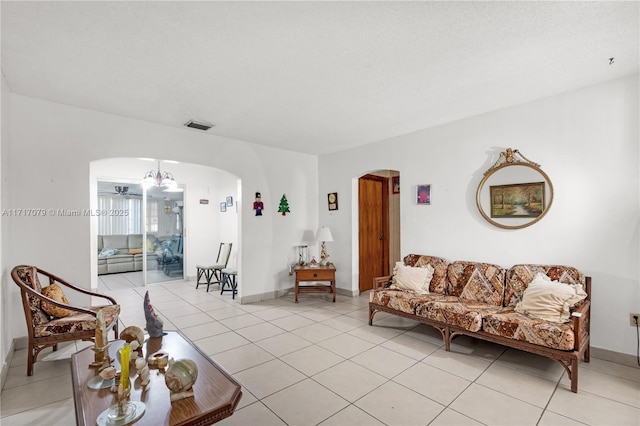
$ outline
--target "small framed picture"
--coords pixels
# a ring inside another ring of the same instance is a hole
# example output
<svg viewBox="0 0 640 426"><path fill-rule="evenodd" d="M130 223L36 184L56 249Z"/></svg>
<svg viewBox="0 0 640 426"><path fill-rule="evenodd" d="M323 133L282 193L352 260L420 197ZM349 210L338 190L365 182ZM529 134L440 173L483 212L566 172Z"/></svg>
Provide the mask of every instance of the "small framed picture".
<svg viewBox="0 0 640 426"><path fill-rule="evenodd" d="M427 185L417 185L417 204L420 205L430 205L431 203L431 185L429 184Z"/></svg>
<svg viewBox="0 0 640 426"><path fill-rule="evenodd" d="M220 212L226 212L227 210L227 203L225 202L221 202L220 205Z"/></svg>
<svg viewBox="0 0 640 426"><path fill-rule="evenodd" d="M227 196L226 199L226 206L229 207L233 206L233 197L231 196Z"/></svg>
<svg viewBox="0 0 640 426"><path fill-rule="evenodd" d="M393 176L392 179L392 193L395 194L399 193L400 191L400 176Z"/></svg>
<svg viewBox="0 0 640 426"><path fill-rule="evenodd" d="M329 193L328 196L328 210L330 211L334 210L338 210L338 196L337 192L333 192L335 193Z"/></svg>

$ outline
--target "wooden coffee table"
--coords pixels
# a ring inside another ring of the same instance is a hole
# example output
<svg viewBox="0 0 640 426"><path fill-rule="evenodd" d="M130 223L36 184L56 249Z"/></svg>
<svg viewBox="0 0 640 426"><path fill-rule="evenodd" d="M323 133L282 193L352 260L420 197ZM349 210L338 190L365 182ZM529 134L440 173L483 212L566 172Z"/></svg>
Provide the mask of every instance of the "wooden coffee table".
<svg viewBox="0 0 640 426"><path fill-rule="evenodd" d="M164 369L150 369L150 382L144 389L140 385L140 380L132 363L130 367L131 384L131 401L142 401L145 405L145 411L142 417L132 424L139 425L202 425L211 424L232 415L242 396L241 386L215 362L189 341L180 332L169 331L161 338L148 338L143 347L143 356L147 357L151 354L161 351L169 354L170 358L178 359L185 358L193 360L198 368L198 377L193 387L194 397L171 402L169 390L164 383ZM116 394L107 389L92 390L86 385L97 373L97 369L87 366L94 360L94 352L90 347L72 355L72 377L77 424L94 426L100 413L116 403ZM112 341L109 350L111 358L118 360L117 351L125 342L121 340ZM115 361L114 366L120 371L119 361Z"/></svg>

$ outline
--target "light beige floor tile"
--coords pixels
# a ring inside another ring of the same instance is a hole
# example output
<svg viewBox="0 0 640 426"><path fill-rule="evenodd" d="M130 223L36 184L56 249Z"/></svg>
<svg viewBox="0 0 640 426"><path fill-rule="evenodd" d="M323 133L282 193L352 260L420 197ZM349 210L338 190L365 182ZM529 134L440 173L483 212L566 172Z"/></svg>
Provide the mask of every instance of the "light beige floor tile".
<svg viewBox="0 0 640 426"><path fill-rule="evenodd" d="M206 297L205 300L201 300L192 304L196 307L201 311L206 313L214 310L229 307L229 304L223 301L215 300L206 300Z"/></svg>
<svg viewBox="0 0 640 426"><path fill-rule="evenodd" d="M321 423L319 425L326 426L382 426L385 425L359 408L353 405L350 405Z"/></svg>
<svg viewBox="0 0 640 426"><path fill-rule="evenodd" d="M244 310L242 311L246 311L243 313L255 313L264 310L274 308L272 307L274 306L257 303L253 303L251 304L247 304L239 305L238 308Z"/></svg>
<svg viewBox="0 0 640 426"><path fill-rule="evenodd" d="M241 315L246 315L247 311L239 307L234 306L230 306L219 309L211 310L206 313L213 318L219 321Z"/></svg>
<svg viewBox="0 0 640 426"><path fill-rule="evenodd" d="M428 426L469 426L482 425L482 424L466 416L451 409L447 408L432 422Z"/></svg>
<svg viewBox="0 0 640 426"><path fill-rule="evenodd" d="M163 312L165 310L176 310L174 309L193 307L191 303L184 301L172 294L170 294L164 297L158 297L156 296L156 300L153 300L152 304L153 308L157 311ZM166 299L161 301L157 299L161 298ZM150 296L150 298L154 296Z"/></svg>
<svg viewBox="0 0 640 426"><path fill-rule="evenodd" d="M0 424L7 426L31 426L36 425L59 426L68 426L76 423L74 404L73 398L67 398L67 399L36 407L26 411L9 416L0 418Z"/></svg>
<svg viewBox="0 0 640 426"><path fill-rule="evenodd" d="M538 421L538 426L562 426L583 425L585 424L564 416L554 413L548 410L546 410L543 414L539 422Z"/></svg>
<svg viewBox="0 0 640 426"><path fill-rule="evenodd" d="M542 409L499 392L484 387L476 384L471 384L450 406L450 408L482 423L493 425L535 425L542 414Z"/></svg>
<svg viewBox="0 0 640 426"><path fill-rule="evenodd" d="M323 324L336 329L343 332L347 332L352 330L363 326L367 324L366 322L358 319L350 317L346 315L342 315L320 322Z"/></svg>
<svg viewBox="0 0 640 426"><path fill-rule="evenodd" d="M521 371L498 364L492 364L475 382L479 384L542 408L546 407L556 387L556 383Z"/></svg>
<svg viewBox="0 0 640 426"><path fill-rule="evenodd" d="M382 343L399 335L402 331L393 328L381 327L374 324L373 326L365 325L361 327L354 329L348 332L350 334L368 341L377 345Z"/></svg>
<svg viewBox="0 0 640 426"><path fill-rule="evenodd" d="M170 319L177 318L192 314L202 312L197 307L189 304L188 306L184 306L173 308L165 308L161 310L158 310L159 314L160 314Z"/></svg>
<svg viewBox="0 0 640 426"><path fill-rule="evenodd" d="M206 314L202 312L198 312L177 318L172 319L173 324L180 329L199 325L214 322L212 318Z"/></svg>
<svg viewBox="0 0 640 426"><path fill-rule="evenodd" d="M312 376L320 372L331 368L345 359L317 345L313 345L286 355L281 358L281 360L308 376Z"/></svg>
<svg viewBox="0 0 640 426"><path fill-rule="evenodd" d="M278 359L275 359L240 372L234 375L243 385L247 387L252 394L261 399L305 379L304 375Z"/></svg>
<svg viewBox="0 0 640 426"><path fill-rule="evenodd" d="M5 390L55 377L68 375L70 371L70 353L69 358L61 360L51 361L39 361L34 364L34 374L31 376L27 376L25 365L19 365L8 369L7 376L4 385L3 390ZM62 350L55 351L50 353L54 355ZM75 349L75 345L71 345L67 347Z"/></svg>
<svg viewBox="0 0 640 426"><path fill-rule="evenodd" d="M467 388L472 382L423 363L417 363L401 373L392 380L423 395L443 405L447 406Z"/></svg>
<svg viewBox="0 0 640 426"><path fill-rule="evenodd" d="M506 351L506 347L490 342L472 338L468 336L458 336L451 342L451 351L458 353L475 356L490 361L494 360Z"/></svg>
<svg viewBox="0 0 640 426"><path fill-rule="evenodd" d="M276 416L273 412L260 402L256 402L246 407L236 411L233 415L216 424L222 426L233 425L242 426L257 425L272 426L287 425L281 419Z"/></svg>
<svg viewBox="0 0 640 426"><path fill-rule="evenodd" d="M444 347L444 341L442 335L438 330L433 327L429 326L425 324L421 324L406 333L406 335L430 342L432 344L439 347Z"/></svg>
<svg viewBox="0 0 640 426"><path fill-rule="evenodd" d="M350 358L368 350L375 346L373 343L367 341L354 336L343 333L319 343L317 344L345 358Z"/></svg>
<svg viewBox="0 0 640 426"><path fill-rule="evenodd" d="M337 301L336 303L333 303L324 307L326 309L336 312L340 314L344 314L355 311L362 308L359 306L344 302Z"/></svg>
<svg viewBox="0 0 640 426"><path fill-rule="evenodd" d="M0 407L0 416L4 417L23 412L58 401L62 401L72 397L72 393L71 374L67 374L16 387L2 391L2 403ZM51 391L55 388L55 392Z"/></svg>
<svg viewBox="0 0 640 426"><path fill-rule="evenodd" d="M262 402L289 425L315 425L324 420L330 417L347 406L348 402L334 393L310 379L306 379L282 390L262 400Z"/></svg>
<svg viewBox="0 0 640 426"><path fill-rule="evenodd" d="M251 342L234 332L228 332L198 340L194 342L203 352L209 355L213 355L248 344Z"/></svg>
<svg viewBox="0 0 640 426"><path fill-rule="evenodd" d="M291 331L302 327L314 324L315 322L307 318L295 314L269 321L274 325L283 329L287 331Z"/></svg>
<svg viewBox="0 0 640 426"><path fill-rule="evenodd" d="M405 333L386 341L381 344L381 346L417 360L421 360L432 353L439 349L440 346L436 346L429 342L412 336Z"/></svg>
<svg viewBox="0 0 640 426"><path fill-rule="evenodd" d="M565 374L565 370L559 362L542 356L514 349L507 349L495 362L510 367L556 382L561 376Z"/></svg>
<svg viewBox="0 0 640 426"><path fill-rule="evenodd" d="M14 351L10 364L11 368L19 365L25 365L24 370L26 375L27 352L28 352L26 348L21 348L23 349L18 349ZM44 356L46 355L46 351L42 351L40 356Z"/></svg>
<svg viewBox="0 0 640 426"><path fill-rule="evenodd" d="M302 338L291 333L283 333L257 342L256 344L276 357L281 357L289 353L294 352L308 346L312 345L312 343Z"/></svg>
<svg viewBox="0 0 640 426"><path fill-rule="evenodd" d="M369 317L369 313L368 308L362 308L355 311L350 312L344 315L363 321L364 321L368 324ZM385 313L381 312L376 313L376 314L374 318L374 324L379 320L385 317Z"/></svg>
<svg viewBox="0 0 640 426"><path fill-rule="evenodd" d="M640 382L626 379L592 370L584 369L580 369L579 372L578 392L584 391L635 407L640 409ZM567 376L564 374L559 385L565 389L570 390L571 384Z"/></svg>
<svg viewBox="0 0 640 426"><path fill-rule="evenodd" d="M258 401L258 400L248 389L244 388L242 388L242 396L240 400L236 409L237 410L241 409L254 403Z"/></svg>
<svg viewBox="0 0 640 426"><path fill-rule="evenodd" d="M253 313L255 316L260 318L266 321L271 321L276 319L293 315L293 313L284 309L278 308L273 308L264 310Z"/></svg>
<svg viewBox="0 0 640 426"><path fill-rule="evenodd" d="M379 327L391 327L401 331L408 331L421 324L419 322L414 320L394 315L391 315L384 318L380 318L376 316L375 325Z"/></svg>
<svg viewBox="0 0 640 426"><path fill-rule="evenodd" d="M181 330L186 337L193 341L199 340L204 338L213 336L231 331L226 327L218 322L211 320L211 322L198 325L190 327L182 328Z"/></svg>
<svg viewBox="0 0 640 426"><path fill-rule="evenodd" d="M350 402L354 402L381 385L387 381L388 379L374 372L351 361L346 360L312 377L315 380Z"/></svg>
<svg viewBox="0 0 640 426"><path fill-rule="evenodd" d="M297 315L299 315L314 321L320 322L340 315L340 313L326 309L321 308L311 310L302 312Z"/></svg>
<svg viewBox="0 0 640 426"><path fill-rule="evenodd" d="M421 361L422 362L468 380L473 381L485 371L491 363L480 358L453 352L447 352L443 347L433 353L429 356Z"/></svg>
<svg viewBox="0 0 640 426"><path fill-rule="evenodd" d="M581 362L579 368L582 369L586 369L596 371L618 377L640 382L640 368L636 367L631 367L591 357L590 363Z"/></svg>
<svg viewBox="0 0 640 426"><path fill-rule="evenodd" d="M419 394L393 382L387 382L362 398L354 403L355 405L383 423L390 425L395 425L399 426L404 425L425 425L430 423L445 407Z"/></svg>
<svg viewBox="0 0 640 426"><path fill-rule="evenodd" d="M369 350L351 358L352 361L377 373L388 378L392 378L416 363L417 361L409 357L387 349L380 346L377 346Z"/></svg>
<svg viewBox="0 0 640 426"><path fill-rule="evenodd" d="M241 315L232 317L221 320L219 322L227 327L232 330L236 330L254 325L263 323L264 321L249 313Z"/></svg>
<svg viewBox="0 0 640 426"><path fill-rule="evenodd" d="M217 353L212 358L223 366L229 373L234 374L238 372L255 366L274 359L274 356L269 353L255 344L252 343L247 345L242 346L223 352Z"/></svg>
<svg viewBox="0 0 640 426"><path fill-rule="evenodd" d="M332 328L327 326L320 323L316 323L311 325L299 328L291 332L299 336L314 343L317 343L335 336L341 333L341 332Z"/></svg>
<svg viewBox="0 0 640 426"><path fill-rule="evenodd" d="M552 397L547 410L586 424L595 425L638 425L640 417L640 409L605 398L580 389L578 393L573 393L567 389L559 387Z"/></svg>
<svg viewBox="0 0 640 426"><path fill-rule="evenodd" d="M244 337L249 340L253 342L259 341L280 334L284 333L286 331L267 322L263 322L252 326L246 327L236 330L236 332Z"/></svg>

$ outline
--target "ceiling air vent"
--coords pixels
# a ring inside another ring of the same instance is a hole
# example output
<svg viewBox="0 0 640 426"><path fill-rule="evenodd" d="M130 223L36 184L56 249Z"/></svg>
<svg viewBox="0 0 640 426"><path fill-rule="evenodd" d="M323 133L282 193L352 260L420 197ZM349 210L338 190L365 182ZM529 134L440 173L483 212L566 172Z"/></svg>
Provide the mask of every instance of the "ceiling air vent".
<svg viewBox="0 0 640 426"><path fill-rule="evenodd" d="M184 124L185 126L196 129L206 131L213 127L215 125L205 122L197 121L193 120L189 120L188 122Z"/></svg>

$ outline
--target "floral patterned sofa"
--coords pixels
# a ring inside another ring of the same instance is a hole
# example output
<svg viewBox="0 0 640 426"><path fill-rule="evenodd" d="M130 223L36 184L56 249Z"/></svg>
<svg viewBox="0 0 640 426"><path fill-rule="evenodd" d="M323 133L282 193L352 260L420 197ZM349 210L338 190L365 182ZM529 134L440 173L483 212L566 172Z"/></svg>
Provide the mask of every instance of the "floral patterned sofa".
<svg viewBox="0 0 640 426"><path fill-rule="evenodd" d="M589 342L591 278L585 276L575 268L561 265L544 265L526 264L516 265L508 269L493 264L463 261L448 262L440 257L411 254L404 258L404 264L397 265L392 276L374 278L374 290L370 293L369 314L369 325L372 325L375 312L382 311L413 319L432 326L440 331L447 351L453 338L459 335L466 335L544 356L559 361L565 369L571 381L571 390L577 393L578 381L578 364L581 357L589 361ZM426 280L422 288L399 286L400 273L406 274L415 272ZM543 315L548 309L549 300L553 307L552 316ZM415 268L426 268L426 272ZM540 299L545 302L537 304Z"/></svg>

